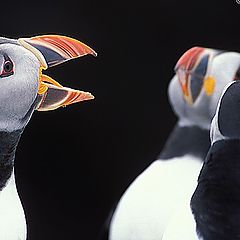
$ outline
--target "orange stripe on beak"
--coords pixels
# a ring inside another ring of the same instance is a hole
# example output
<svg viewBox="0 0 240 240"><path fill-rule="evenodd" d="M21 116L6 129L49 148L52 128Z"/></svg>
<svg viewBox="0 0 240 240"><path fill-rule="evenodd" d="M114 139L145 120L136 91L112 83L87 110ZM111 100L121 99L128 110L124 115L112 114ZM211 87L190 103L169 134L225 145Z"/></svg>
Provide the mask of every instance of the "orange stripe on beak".
<svg viewBox="0 0 240 240"><path fill-rule="evenodd" d="M35 108L39 111L47 111L56 109L60 107L63 107L71 104L94 99L94 97L91 93L72 89L71 88L61 87L54 85L42 82L43 83L41 84L45 86L47 90L41 95L39 95L39 103L37 107Z"/></svg>
<svg viewBox="0 0 240 240"><path fill-rule="evenodd" d="M28 38L22 38L18 39L18 43L33 53L37 58L40 62L39 77L38 100L38 106L35 108L40 111L44 111L53 110L63 106L65 106L82 101L94 99L94 96L90 93L72 89L64 87L53 79L47 76L42 74L42 70L62 63L69 60L83 56L89 54L95 56L97 55L95 51L85 44L75 39L69 37L56 35L44 35Z"/></svg>
<svg viewBox="0 0 240 240"><path fill-rule="evenodd" d="M97 53L91 48L85 44L75 39L69 37L57 35L44 35L28 38L21 38L18 40L20 44L35 54L45 69L52 66L60 64L71 59L77 58L85 55L90 54L97 57Z"/></svg>

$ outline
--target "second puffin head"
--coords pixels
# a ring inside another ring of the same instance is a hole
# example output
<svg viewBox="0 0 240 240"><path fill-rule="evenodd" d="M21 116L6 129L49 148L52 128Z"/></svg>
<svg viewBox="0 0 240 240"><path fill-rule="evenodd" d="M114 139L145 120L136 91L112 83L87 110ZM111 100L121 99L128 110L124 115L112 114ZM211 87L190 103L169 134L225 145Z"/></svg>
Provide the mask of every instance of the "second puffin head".
<svg viewBox="0 0 240 240"><path fill-rule="evenodd" d="M175 68L176 74L171 81L169 85L169 98L173 109L179 118L179 124L184 126L189 125L195 125L205 129L210 129L211 121L215 113L218 102L224 88L228 83L239 78L240 60L240 54L236 52L231 52L199 47L194 47L184 53L177 63Z"/></svg>

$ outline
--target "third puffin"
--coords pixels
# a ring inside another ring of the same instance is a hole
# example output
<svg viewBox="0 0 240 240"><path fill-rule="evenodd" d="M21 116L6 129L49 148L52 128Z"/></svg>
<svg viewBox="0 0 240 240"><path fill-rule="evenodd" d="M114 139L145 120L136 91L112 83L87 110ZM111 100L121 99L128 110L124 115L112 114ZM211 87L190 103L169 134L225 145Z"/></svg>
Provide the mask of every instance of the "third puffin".
<svg viewBox="0 0 240 240"><path fill-rule="evenodd" d="M136 178L123 195L119 202L111 219L109 234L109 240L157 240L162 239L163 234L168 224L175 213L183 204L189 200L197 184L197 178L201 169L204 159L210 146L209 135L210 123L215 113L218 101L225 86L237 78L239 74L240 60L240 54L233 52L226 52L212 49L195 47L185 52L176 65L176 74L171 81L169 87L169 99L172 107L179 119L175 127L167 141L158 159L154 162L142 173Z"/></svg>

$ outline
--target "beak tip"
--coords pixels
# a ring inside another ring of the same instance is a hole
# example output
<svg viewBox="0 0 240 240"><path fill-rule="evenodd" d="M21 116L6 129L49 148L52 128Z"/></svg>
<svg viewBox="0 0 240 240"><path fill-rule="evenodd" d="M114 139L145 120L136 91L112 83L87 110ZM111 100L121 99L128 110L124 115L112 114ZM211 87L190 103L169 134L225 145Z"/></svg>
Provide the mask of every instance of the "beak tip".
<svg viewBox="0 0 240 240"><path fill-rule="evenodd" d="M89 53L95 57L99 56L98 55L97 52L96 52L92 49L93 50Z"/></svg>
<svg viewBox="0 0 240 240"><path fill-rule="evenodd" d="M85 101L92 100L96 98L89 92L85 92L77 90L77 92L76 92L78 97L72 102L70 103Z"/></svg>
<svg viewBox="0 0 240 240"><path fill-rule="evenodd" d="M85 100L91 100L95 99L95 95L94 97L91 93L87 92L85 96Z"/></svg>

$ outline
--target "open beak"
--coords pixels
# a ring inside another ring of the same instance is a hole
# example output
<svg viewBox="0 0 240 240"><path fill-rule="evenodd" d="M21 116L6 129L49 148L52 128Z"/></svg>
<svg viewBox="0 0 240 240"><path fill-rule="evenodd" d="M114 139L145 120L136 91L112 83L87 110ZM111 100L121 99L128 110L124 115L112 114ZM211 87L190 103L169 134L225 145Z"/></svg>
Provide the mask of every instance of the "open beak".
<svg viewBox="0 0 240 240"><path fill-rule="evenodd" d="M75 58L81 57L85 55L90 54L94 56L98 56L95 51L85 44L75 39L69 37L56 35L44 35L28 38L22 38L18 39L18 43L30 51L37 57L41 64L39 78L38 100L39 104L38 104L36 109L39 111L44 111L53 110L63 106L65 106L82 101L89 100L93 99L94 97L91 93L72 89L63 86L49 76L42 74L42 70L46 70L48 68L62 63Z"/></svg>
<svg viewBox="0 0 240 240"><path fill-rule="evenodd" d="M185 101L191 106L196 100L200 94L203 88L207 96L212 95L215 87L215 79L209 75L211 67L212 60L216 55L220 53L220 51L199 47L194 47L184 53L177 63L175 68L179 81Z"/></svg>
<svg viewBox="0 0 240 240"><path fill-rule="evenodd" d="M42 75L41 78L41 82L40 87L38 93L38 103L36 109L39 111L47 111L57 109L57 108L66 106L71 104L80 102L82 101L94 99L94 97L91 93L77 90L61 86L60 84L48 76L46 75Z"/></svg>

